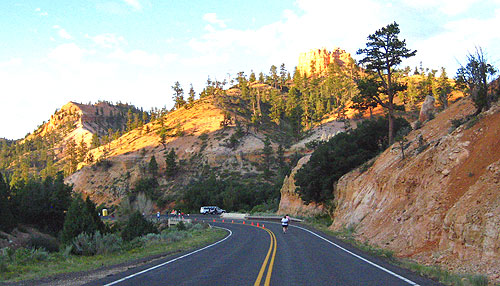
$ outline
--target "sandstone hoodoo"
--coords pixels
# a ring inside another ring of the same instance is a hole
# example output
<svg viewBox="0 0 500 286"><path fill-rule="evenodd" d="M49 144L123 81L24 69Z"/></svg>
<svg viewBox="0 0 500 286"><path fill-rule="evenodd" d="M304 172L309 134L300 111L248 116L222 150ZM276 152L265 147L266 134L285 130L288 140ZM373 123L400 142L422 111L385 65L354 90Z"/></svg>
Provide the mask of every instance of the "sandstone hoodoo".
<svg viewBox="0 0 500 286"><path fill-rule="evenodd" d="M300 168L310 159L310 155L306 155L299 160L296 166L292 171L290 175L286 177L283 183L281 190L281 197L278 212L278 214L289 214L295 216L312 216L324 214L325 211L324 206L315 203L311 203L306 206L303 201L297 193L295 183L295 175Z"/></svg>
<svg viewBox="0 0 500 286"><path fill-rule="evenodd" d="M297 69L301 74L305 74L309 76L314 72L321 75L325 74L330 64L334 63L338 65L342 66L350 64L354 62L350 54L343 50L339 48L334 48L331 52L325 48L320 49L314 49L304 53L300 53Z"/></svg>
<svg viewBox="0 0 500 286"><path fill-rule="evenodd" d="M429 95L425 98L425 99L424 103L422 105L419 116L419 120L420 122L424 122L427 120L431 119L432 116L434 116L435 105L434 107L435 100L433 96Z"/></svg>

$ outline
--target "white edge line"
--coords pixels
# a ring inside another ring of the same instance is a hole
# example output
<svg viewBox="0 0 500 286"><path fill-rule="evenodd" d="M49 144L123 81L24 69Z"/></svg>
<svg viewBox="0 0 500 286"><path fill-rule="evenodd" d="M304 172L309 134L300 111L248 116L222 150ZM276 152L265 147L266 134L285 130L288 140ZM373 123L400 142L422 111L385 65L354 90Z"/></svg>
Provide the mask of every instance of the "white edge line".
<svg viewBox="0 0 500 286"><path fill-rule="evenodd" d="M342 250L355 257L373 266L406 282L414 286L418 286L420 285L406 278L387 269L364 258L352 252L321 236L307 229L297 226L292 225L290 226L295 227L301 229L310 233Z"/></svg>
<svg viewBox="0 0 500 286"><path fill-rule="evenodd" d="M129 279L147 272L163 266L171 263L189 256L214 246L224 241L230 237L232 236L232 231L226 228L221 227L213 226L214 227L226 230L230 233L230 234L223 239L210 245L206 246L202 248L186 254L171 260L152 267L141 271L130 275L120 279L104 285L104 286L108 286L116 284L124 281Z"/></svg>

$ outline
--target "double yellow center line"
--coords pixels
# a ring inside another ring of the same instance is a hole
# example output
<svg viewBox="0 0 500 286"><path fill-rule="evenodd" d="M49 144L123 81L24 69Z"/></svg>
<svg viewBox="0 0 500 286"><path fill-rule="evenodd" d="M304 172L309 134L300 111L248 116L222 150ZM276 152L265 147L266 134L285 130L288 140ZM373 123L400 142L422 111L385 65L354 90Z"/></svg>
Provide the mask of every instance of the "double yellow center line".
<svg viewBox="0 0 500 286"><path fill-rule="evenodd" d="M276 237L273 232L267 229L267 228L263 228L269 233L271 239L270 246L265 259L261 267L260 271L256 280L254 284L254 286L259 286L261 285L261 281L265 272L267 266L267 273L266 278L264 284L265 286L269 286L273 268L275 258L277 249L277 244ZM269 266L268 264L269 261Z"/></svg>

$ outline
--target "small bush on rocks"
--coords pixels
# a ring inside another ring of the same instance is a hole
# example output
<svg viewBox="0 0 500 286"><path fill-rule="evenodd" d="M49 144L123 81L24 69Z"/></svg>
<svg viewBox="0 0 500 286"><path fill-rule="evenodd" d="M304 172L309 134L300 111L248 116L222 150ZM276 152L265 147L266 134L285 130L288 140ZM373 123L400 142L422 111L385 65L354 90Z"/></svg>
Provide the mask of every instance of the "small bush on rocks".
<svg viewBox="0 0 500 286"><path fill-rule="evenodd" d="M186 224L182 221L180 221L176 226L177 230L181 230L179 231L185 230L187 229Z"/></svg>
<svg viewBox="0 0 500 286"><path fill-rule="evenodd" d="M49 254L46 250L42 249L18 248L20 249L15 250L15 252L13 256L14 258L14 262L19 265L25 265L29 263L43 261L47 260L49 258Z"/></svg>
<svg viewBox="0 0 500 286"><path fill-rule="evenodd" d="M51 238L39 235L34 235L30 237L28 244L29 249L30 248L40 249L42 248L50 252L57 252L59 249L59 245L56 239L55 238Z"/></svg>
<svg viewBox="0 0 500 286"><path fill-rule="evenodd" d="M192 227L192 229L196 231L200 231L206 228L201 224L194 224Z"/></svg>
<svg viewBox="0 0 500 286"><path fill-rule="evenodd" d="M83 233L77 236L73 241L73 252L78 255L85 255L87 256L114 253L122 250L123 242L121 238L115 234L102 234L98 231L94 234L89 234Z"/></svg>
<svg viewBox="0 0 500 286"><path fill-rule="evenodd" d="M122 237L124 241L130 241L137 237L139 237L145 234L152 233L156 233L158 232L156 228L153 223L145 219L139 212L135 212L135 213L131 215L125 227L122 232Z"/></svg>

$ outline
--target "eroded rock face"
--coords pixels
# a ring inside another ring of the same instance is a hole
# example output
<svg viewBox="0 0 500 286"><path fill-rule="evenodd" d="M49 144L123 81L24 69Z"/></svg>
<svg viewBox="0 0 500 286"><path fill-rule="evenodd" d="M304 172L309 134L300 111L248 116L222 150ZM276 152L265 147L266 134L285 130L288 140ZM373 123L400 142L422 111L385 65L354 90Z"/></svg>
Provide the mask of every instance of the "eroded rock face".
<svg viewBox="0 0 500 286"><path fill-rule="evenodd" d="M450 121L473 113L475 109L470 100L461 100L429 122L424 127L409 134L408 139L411 144L405 153L410 154L405 160L401 159L400 149L390 148L380 155L371 167L362 174L359 169L345 175L339 180L335 193L337 207L333 216L334 220L331 229L337 229L354 224L359 239L394 251L398 256L411 258L426 264L438 264L455 272L476 272L483 273L500 282L500 202L500 138L500 108L497 106L488 112L483 119L472 126L462 126L449 134Z"/></svg>
<svg viewBox="0 0 500 286"><path fill-rule="evenodd" d="M308 204L310 205L305 205L304 202L296 192L295 179L294 180L295 175L300 168L306 163L310 160L311 155L306 155L299 160L296 167L292 171L290 175L285 178L283 185L281 189L281 198L278 213L281 214L288 214L294 216L313 216L325 213L324 206L313 203Z"/></svg>
<svg viewBox="0 0 500 286"><path fill-rule="evenodd" d="M435 100L433 96L429 95L428 95L422 105L419 116L419 120L420 122L424 122L432 118L433 114L435 110L435 105L434 107Z"/></svg>
<svg viewBox="0 0 500 286"><path fill-rule="evenodd" d="M341 66L348 64L352 60L351 55L344 50L339 48L335 48L331 51L326 50L326 47L321 49L314 49L309 51L305 53L301 53L299 57L299 62L297 66L297 70L303 74L310 76L312 72L312 66L314 66L315 73L322 75L326 73L329 64L334 63L334 62Z"/></svg>

